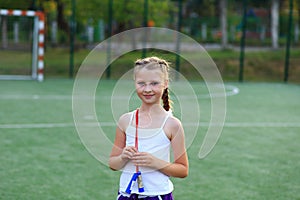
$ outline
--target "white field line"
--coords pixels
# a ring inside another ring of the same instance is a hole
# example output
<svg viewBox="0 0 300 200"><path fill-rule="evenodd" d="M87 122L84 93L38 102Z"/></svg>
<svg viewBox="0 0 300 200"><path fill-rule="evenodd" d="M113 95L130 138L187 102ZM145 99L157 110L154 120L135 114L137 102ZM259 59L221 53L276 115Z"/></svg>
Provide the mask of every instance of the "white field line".
<svg viewBox="0 0 300 200"><path fill-rule="evenodd" d="M200 122L199 124L197 123L183 123L183 126L190 127L205 127L212 126L235 127L240 128L238 127L253 128L265 128L263 127L270 128L300 128L300 122L226 122L224 125L220 124L210 124L207 122ZM74 123L30 123L28 124L0 124L0 129L22 129L27 128L25 129L47 128L62 128L75 127ZM98 126L105 127L112 127L116 126L116 123L112 122L101 122L99 123L86 123L76 124L79 126L94 127Z"/></svg>
<svg viewBox="0 0 300 200"><path fill-rule="evenodd" d="M0 95L0 100L69 100L71 101L72 100L72 96L70 95ZM114 99L123 100L127 100L131 98L135 99L139 99L138 98L137 96L124 96L118 95L110 96L106 95L108 96L95 97L95 99L96 100L109 100ZM204 95L198 94L197 97L199 99L204 99L212 97L219 97L222 95L214 94L211 95L207 94L202 94ZM175 96L181 99L188 99L193 98L196 96L186 95L177 95ZM83 97L85 96L79 97L78 96L73 98L78 99L82 99L82 100L86 99L89 100L94 98L94 97L90 96L91 97ZM232 92L228 92L227 94L226 92L226 96L231 96L233 95Z"/></svg>
<svg viewBox="0 0 300 200"><path fill-rule="evenodd" d="M72 100L72 95L64 95L34 94L0 94L0 100ZM235 86L231 85L225 85L225 94L226 96L230 96L235 95L239 93L239 89ZM115 95L113 96L101 96L101 98L97 97L96 96L96 100L103 99L112 99L112 98L121 100L130 98L130 96L121 96ZM201 99L203 98L220 97L224 96L224 94L197 94L197 98ZM177 95L176 96L181 98L179 99L185 99L194 98L194 96L188 95ZM81 96L83 97L75 97L77 98L84 99L88 99L95 98L91 96L89 97ZM132 97L135 98L135 96Z"/></svg>
<svg viewBox="0 0 300 200"><path fill-rule="evenodd" d="M38 94L27 95L17 94L6 94L8 95L3 94L5 95L0 95L0 100L71 100L72 96L68 95L48 95Z"/></svg>

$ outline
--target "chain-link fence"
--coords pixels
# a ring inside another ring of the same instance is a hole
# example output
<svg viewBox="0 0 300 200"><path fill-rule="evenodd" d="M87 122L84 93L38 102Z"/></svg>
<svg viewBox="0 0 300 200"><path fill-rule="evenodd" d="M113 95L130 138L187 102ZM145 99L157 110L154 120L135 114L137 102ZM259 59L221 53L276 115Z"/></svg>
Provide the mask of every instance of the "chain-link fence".
<svg viewBox="0 0 300 200"><path fill-rule="evenodd" d="M268 74L268 65L255 55L249 55L247 50L259 51L277 49L283 58L275 63L280 74L284 73L282 69L285 64L285 56L288 34L291 48L291 63L292 76L299 76L297 66L299 62L297 50L300 46L299 15L299 1L295 0L258 2L250 1L246 4L242 1L233 0L213 1L209 4L204 1L181 0L161 1L144 0L120 1L107 0L91 3L79 1L70 1L65 12L59 11L59 5L51 12L45 8L46 18L46 47L59 47L70 48L71 38L71 24L75 26L74 49L90 49L113 35L135 28L146 27L158 27L178 30L196 41L210 51L224 49L240 52L241 48L241 41L243 34L243 19L246 15L245 38L245 72L261 70L267 70L262 74ZM1 21L1 30L7 29L5 37L2 33L1 47L9 44L9 48L18 49L30 40L30 29L24 20L11 18L6 22L2 16ZM234 54L235 60L231 57L226 61L211 53L221 72L225 73L224 77L237 80L241 60L239 54ZM177 42L175 36L159 38L162 45ZM289 26L290 6L289 2L293 2L291 25ZM123 41L119 41L117 45L112 46L112 48L119 48ZM192 49L183 44L180 50ZM222 9L221 2L226 2L225 9ZM132 40L130 45L136 46L136 40ZM76 12L72 19L72 6ZM273 2L279 3L274 8ZM144 35L136 35L137 39ZM181 64L175 60L176 66ZM256 67L258 62L261 69ZM226 74L231 70L231 75ZM258 80L264 80L264 76ZM252 66L256 68L251 70ZM66 14L61 17L62 13Z"/></svg>

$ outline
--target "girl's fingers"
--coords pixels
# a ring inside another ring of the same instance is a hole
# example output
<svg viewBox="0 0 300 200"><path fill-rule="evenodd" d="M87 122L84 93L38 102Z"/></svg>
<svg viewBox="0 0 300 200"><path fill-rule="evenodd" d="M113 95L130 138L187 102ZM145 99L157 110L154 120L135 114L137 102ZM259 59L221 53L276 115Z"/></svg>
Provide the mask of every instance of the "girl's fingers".
<svg viewBox="0 0 300 200"><path fill-rule="evenodd" d="M143 152L138 152L136 153L135 153L133 157L131 159L134 164L140 166L151 166L151 164L153 160L150 154Z"/></svg>
<svg viewBox="0 0 300 200"><path fill-rule="evenodd" d="M136 153L137 152L135 147L131 146L127 146L129 147L125 147L125 150L129 151L127 152Z"/></svg>
<svg viewBox="0 0 300 200"><path fill-rule="evenodd" d="M126 159L131 159L134 155L136 152L136 148L131 146L127 146L129 147L125 147L123 150L123 157L128 158Z"/></svg>

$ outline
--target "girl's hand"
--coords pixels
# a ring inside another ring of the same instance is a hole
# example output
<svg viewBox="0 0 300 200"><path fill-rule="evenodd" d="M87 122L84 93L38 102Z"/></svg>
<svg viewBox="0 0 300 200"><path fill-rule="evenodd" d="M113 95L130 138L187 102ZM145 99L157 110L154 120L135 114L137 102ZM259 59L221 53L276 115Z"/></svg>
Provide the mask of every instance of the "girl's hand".
<svg viewBox="0 0 300 200"><path fill-rule="evenodd" d="M152 154L145 152L137 152L132 156L131 161L132 161L134 165L139 166L154 168L156 168L156 159Z"/></svg>
<svg viewBox="0 0 300 200"><path fill-rule="evenodd" d="M137 151L135 147L131 146L128 146L124 147L124 148L121 154L121 158L124 160L131 160L133 156Z"/></svg>

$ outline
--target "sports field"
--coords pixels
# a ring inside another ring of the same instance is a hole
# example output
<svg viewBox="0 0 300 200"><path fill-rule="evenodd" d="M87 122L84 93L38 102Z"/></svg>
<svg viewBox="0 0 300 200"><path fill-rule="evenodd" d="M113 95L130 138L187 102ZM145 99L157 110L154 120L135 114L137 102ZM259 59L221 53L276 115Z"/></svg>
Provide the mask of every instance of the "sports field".
<svg viewBox="0 0 300 200"><path fill-rule="evenodd" d="M197 92L201 115L200 125L196 136L188 147L190 166L189 176L184 179L172 179L175 186L174 195L177 200L215 199L222 200L242 199L249 200L274 199L278 200L295 199L300 199L300 150L299 146L300 138L300 85L277 83L225 83L227 96L226 121L220 139L211 153L204 159L198 159L198 152L207 129L210 116L210 99L203 83L191 82ZM16 199L29 200L52 199L99 199L112 200L116 198L120 172L111 171L108 167L94 158L83 145L78 135L74 124L72 110L72 100L73 80L65 79L47 79L41 83L33 81L0 81L0 199ZM110 140L114 137L115 122L111 116L109 92L113 90L115 85L115 81L103 81L97 99L95 103L98 117L104 125L103 129ZM186 128L186 132L193 129L187 124L183 124ZM176 100L173 107L176 111Z"/></svg>

